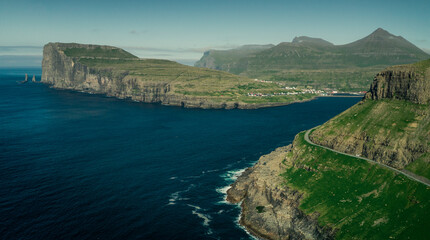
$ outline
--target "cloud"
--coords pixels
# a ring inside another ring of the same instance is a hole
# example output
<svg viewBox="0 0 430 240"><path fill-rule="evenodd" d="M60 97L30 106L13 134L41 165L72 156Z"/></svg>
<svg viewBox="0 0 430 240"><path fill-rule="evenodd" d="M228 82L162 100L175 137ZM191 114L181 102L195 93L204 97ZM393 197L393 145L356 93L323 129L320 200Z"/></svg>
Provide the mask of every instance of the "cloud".
<svg viewBox="0 0 430 240"><path fill-rule="evenodd" d="M426 48L422 48L423 51L429 54L430 54L430 49Z"/></svg>

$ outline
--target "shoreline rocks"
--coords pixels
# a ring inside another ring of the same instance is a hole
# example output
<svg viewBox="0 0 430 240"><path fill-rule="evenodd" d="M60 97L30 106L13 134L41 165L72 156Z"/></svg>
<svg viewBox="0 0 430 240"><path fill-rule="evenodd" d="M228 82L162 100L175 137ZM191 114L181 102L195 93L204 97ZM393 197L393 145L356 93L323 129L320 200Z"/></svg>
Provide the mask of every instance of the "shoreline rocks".
<svg viewBox="0 0 430 240"><path fill-rule="evenodd" d="M242 212L239 223L245 227L248 231L259 238L270 239L332 239L335 233L330 229L323 228L317 224L317 215L308 216L299 209L300 201L302 194L294 190L287 188L283 183L284 179L280 175L285 169L284 161L287 152L291 150L292 146L287 146L281 147L266 155L262 156L254 166L247 169L236 181L227 192L227 200L231 203L241 203Z"/></svg>

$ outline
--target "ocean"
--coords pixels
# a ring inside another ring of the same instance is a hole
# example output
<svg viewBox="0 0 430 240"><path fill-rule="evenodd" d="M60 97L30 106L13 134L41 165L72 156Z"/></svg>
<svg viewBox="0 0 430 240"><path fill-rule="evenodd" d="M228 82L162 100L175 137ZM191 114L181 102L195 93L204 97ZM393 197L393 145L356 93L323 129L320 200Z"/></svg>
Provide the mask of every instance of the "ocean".
<svg viewBox="0 0 430 240"><path fill-rule="evenodd" d="M240 207L225 202L225 190L245 168L253 165L261 155L266 154L278 147L290 144L297 133L323 123L358 102L360 98L322 97L312 101L279 107L253 110L213 110L189 109L128 101L97 95L54 89L40 83L18 84L28 72L30 81L33 74L40 80L41 69L0 69L0 239L252 239L238 224Z"/></svg>

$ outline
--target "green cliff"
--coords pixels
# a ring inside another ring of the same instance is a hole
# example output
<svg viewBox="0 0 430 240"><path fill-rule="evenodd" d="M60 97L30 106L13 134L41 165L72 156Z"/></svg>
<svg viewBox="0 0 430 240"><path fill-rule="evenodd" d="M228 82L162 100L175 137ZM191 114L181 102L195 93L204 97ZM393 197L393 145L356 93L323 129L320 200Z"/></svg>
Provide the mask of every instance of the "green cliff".
<svg viewBox="0 0 430 240"><path fill-rule="evenodd" d="M242 210L241 223L256 235L269 239L427 239L430 222L430 189L428 185L430 176L430 113L429 99L430 73L430 59L415 64L390 67L376 75L369 91L362 101L311 132L310 138L317 146L311 144L304 140L305 132L297 135L291 147L281 148L261 158L255 166L247 170L232 186L228 193L228 200L232 202L242 202ZM356 156L362 156L398 169L415 178L408 177L398 172L369 161L362 160ZM320 146L351 154L352 156L337 153Z"/></svg>
<svg viewBox="0 0 430 240"><path fill-rule="evenodd" d="M274 83L262 82L220 71L186 66L172 61L155 59L141 59L117 47L68 43L50 43L44 46L42 68L42 82L50 84L55 88L76 90L86 92L105 94L119 98L128 98L136 101L194 108L253 108L277 106L313 98L312 94L289 95L274 94L286 91L279 85ZM248 96L250 92L261 93L264 97Z"/></svg>

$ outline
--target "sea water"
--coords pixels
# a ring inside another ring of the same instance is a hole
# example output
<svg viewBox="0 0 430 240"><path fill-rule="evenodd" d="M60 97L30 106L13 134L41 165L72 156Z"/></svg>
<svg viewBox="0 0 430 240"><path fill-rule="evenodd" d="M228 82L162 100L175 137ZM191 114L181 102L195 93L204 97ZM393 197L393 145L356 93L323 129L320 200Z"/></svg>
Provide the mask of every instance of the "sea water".
<svg viewBox="0 0 430 240"><path fill-rule="evenodd" d="M312 101L280 107L251 110L208 110L183 108L141 103L95 95L55 89L40 83L18 84L26 73L40 81L41 69L0 69L0 235L2 239L248 239L252 238L238 225L239 207L225 202L225 194L228 187L246 167L252 166L262 154L266 154L278 147L290 144L297 133L323 123L359 101L361 98L318 98Z"/></svg>

